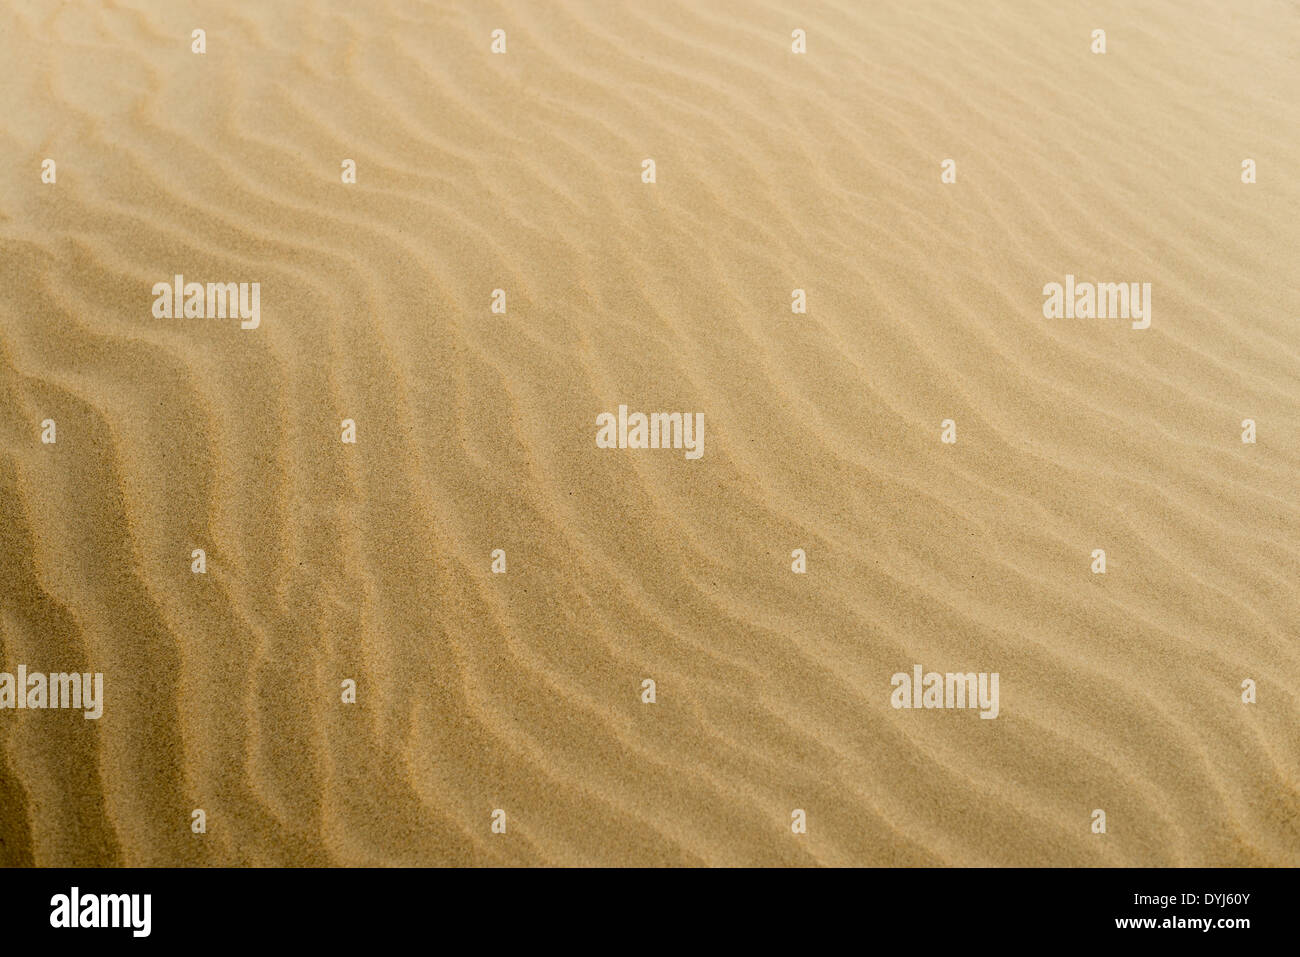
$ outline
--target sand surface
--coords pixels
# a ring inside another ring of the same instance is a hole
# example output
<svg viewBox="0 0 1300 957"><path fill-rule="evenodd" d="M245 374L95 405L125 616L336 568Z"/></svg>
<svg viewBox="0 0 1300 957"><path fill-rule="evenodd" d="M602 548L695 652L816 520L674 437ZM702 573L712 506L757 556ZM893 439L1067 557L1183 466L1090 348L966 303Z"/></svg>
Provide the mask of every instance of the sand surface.
<svg viewBox="0 0 1300 957"><path fill-rule="evenodd" d="M0 865L1292 865L1300 863L1300 56L1295 2L874 2L262 0L2 0L0 21L0 670L103 672L106 704L98 722L69 711L0 710ZM706 454L596 448L595 415L618 407L704 413ZM1001 675L1000 712L892 709L890 678L915 666ZM153 317L151 287L178 274L202 282L260 282L262 323ZM1044 318L1042 287L1065 278L1152 283L1152 322ZM1107 54L1089 52L1092 29L1107 30ZM1241 183L1242 159L1257 161L1258 183ZM791 53L793 29L807 30L807 54Z"/></svg>

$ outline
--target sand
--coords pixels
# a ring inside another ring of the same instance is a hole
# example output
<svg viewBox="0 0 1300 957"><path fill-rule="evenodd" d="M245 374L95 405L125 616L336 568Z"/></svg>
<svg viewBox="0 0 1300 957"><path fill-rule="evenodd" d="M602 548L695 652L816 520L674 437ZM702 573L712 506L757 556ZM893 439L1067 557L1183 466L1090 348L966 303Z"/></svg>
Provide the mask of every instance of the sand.
<svg viewBox="0 0 1300 957"><path fill-rule="evenodd" d="M0 863L11 865L1294 865L1300 862L1300 279L1297 7L1290 2L684 2L221 2L3 0L0 25L0 669L103 672L106 702L98 722L68 710L0 710ZM706 454L595 447L595 415L617 409L703 412ZM1152 283L1153 321L1043 318L1043 285L1065 278ZM1000 674L1000 715L891 707L891 675L931 670ZM179 274L199 282L259 282L262 322L154 318L152 287ZM1106 29L1107 53L1090 52L1092 29Z"/></svg>

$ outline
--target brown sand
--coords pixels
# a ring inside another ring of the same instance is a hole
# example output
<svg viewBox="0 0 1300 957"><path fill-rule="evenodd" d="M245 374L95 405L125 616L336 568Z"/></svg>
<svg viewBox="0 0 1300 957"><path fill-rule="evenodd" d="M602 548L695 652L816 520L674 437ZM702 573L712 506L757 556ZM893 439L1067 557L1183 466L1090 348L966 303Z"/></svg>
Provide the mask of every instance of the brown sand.
<svg viewBox="0 0 1300 957"><path fill-rule="evenodd" d="M0 11L0 669L104 671L107 703L98 723L66 711L0 711L0 864L516 864L1275 865L1300 863L1300 279L1297 5L1279 2L650 2L3 0ZM705 456L596 449L595 415L618 406L705 413ZM1001 674L1001 715L891 709L889 679L913 666ZM179 273L198 281L260 281L262 325L152 317L150 287ZM1065 276L1153 283L1153 323L1042 317L1042 286ZM1109 53L1089 53L1092 28L1107 29ZM792 28L808 30L808 55L790 53ZM809 314L790 314L793 288L808 290ZM190 573L194 547L208 550L208 575ZM943 418L959 423L956 446L938 441ZM358 184L340 184L342 159L358 161ZM507 550L508 574L489 573L492 549ZM357 420L358 444L340 443L341 419ZM791 809L807 810L809 833L791 834ZM42 158L57 159L57 184L39 182ZM190 53L192 28L207 29L208 53ZM1242 158L1258 161L1258 184L1240 182ZM508 290L508 314L488 312L496 287ZM1092 548L1107 550L1108 573L1090 573ZM357 705L339 702L346 677L359 681ZM488 52L496 27L507 29L508 54ZM658 704L639 702L645 677L658 681ZM57 420L57 444L39 442L42 419ZM1258 681L1258 704L1241 703L1242 679ZM658 183L640 183L643 158L657 160ZM507 834L490 833L492 809L507 810ZM940 184L940 161L952 157L959 182ZM1090 833L1092 809L1108 812L1107 834ZM1258 444L1240 442L1245 417L1258 421ZM190 833L192 809L207 811L207 834ZM789 571L797 547L808 550L808 574Z"/></svg>

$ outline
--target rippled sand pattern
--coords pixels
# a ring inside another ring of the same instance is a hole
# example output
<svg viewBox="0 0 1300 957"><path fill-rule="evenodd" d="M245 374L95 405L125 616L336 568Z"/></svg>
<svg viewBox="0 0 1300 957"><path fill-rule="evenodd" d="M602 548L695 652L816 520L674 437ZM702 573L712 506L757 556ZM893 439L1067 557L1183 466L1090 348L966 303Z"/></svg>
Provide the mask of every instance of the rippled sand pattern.
<svg viewBox="0 0 1300 957"><path fill-rule="evenodd" d="M0 669L103 671L105 714L0 710L0 863L15 865L389 864L560 865L1296 865L1300 857L1300 140L1295 2L626 2L2 0L0 21ZM618 408L704 412L705 456L596 449L595 415ZM178 273L197 281L261 282L261 328L244 332L235 321L153 318L151 286ZM1001 674L1001 715L890 708L890 675L924 668ZM1153 322L1043 318L1043 285L1065 277L1152 283ZM808 315L790 313L793 288L807 289ZM191 549L207 550L208 574L191 574ZM807 810L808 834L791 834L791 809ZM358 704L340 703L342 679L358 681ZM1089 53L1092 29L1107 30L1108 53ZM807 549L808 574L791 574L792 549ZM508 313L489 312L492 289L508 291ZM807 30L808 54L791 54L792 29ZM357 445L339 442L343 418L357 421ZM507 30L508 54L489 52L494 28ZM342 159L356 159L357 185L340 183ZM1257 420L1258 444L1241 443L1242 419ZM1257 160L1258 184L1240 182L1244 157ZM1241 703L1242 679L1258 681L1258 703ZM1107 550L1107 574L1090 572L1092 549ZM641 704L642 679L657 681L658 703ZM57 160L57 184L40 182L43 158ZM490 832L492 809L507 811L507 834ZM945 418L957 421L957 444L938 441ZM1107 811L1107 834L1091 833L1092 809ZM956 159L958 182L940 183L943 159ZM57 420L57 443L39 441L43 419Z"/></svg>

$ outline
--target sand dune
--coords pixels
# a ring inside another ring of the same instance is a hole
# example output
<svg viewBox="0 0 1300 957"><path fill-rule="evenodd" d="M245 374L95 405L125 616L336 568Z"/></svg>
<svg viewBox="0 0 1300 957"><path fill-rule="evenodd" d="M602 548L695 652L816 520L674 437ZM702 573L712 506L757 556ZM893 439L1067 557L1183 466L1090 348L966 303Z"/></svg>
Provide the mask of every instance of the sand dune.
<svg viewBox="0 0 1300 957"><path fill-rule="evenodd" d="M105 714L0 709L0 863L12 865L1294 865L1300 863L1300 295L1295 3L778 2L224 2L1 0L0 17L0 506L0 668L104 673ZM705 454L595 447L595 415L618 408L703 412ZM890 676L913 668L1001 674L1000 714L892 708ZM1043 288L1066 277L1152 284L1152 323L1043 317ZM151 288L179 274L198 282L259 282L262 320L155 318Z"/></svg>

